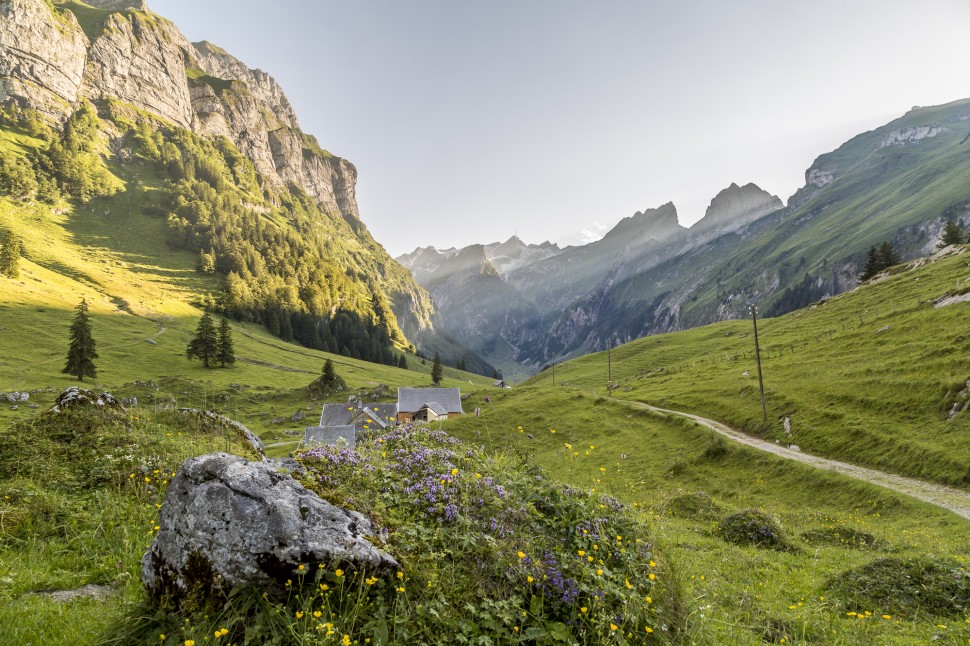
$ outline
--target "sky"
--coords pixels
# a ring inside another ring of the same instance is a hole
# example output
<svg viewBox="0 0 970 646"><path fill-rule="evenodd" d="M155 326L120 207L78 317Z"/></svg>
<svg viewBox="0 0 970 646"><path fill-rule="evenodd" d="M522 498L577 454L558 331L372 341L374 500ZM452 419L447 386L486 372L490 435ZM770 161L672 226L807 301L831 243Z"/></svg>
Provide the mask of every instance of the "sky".
<svg viewBox="0 0 970 646"><path fill-rule="evenodd" d="M970 1L961 0L822 0L795 2L772 0L274 0L148 0L150 9L172 20L191 41L210 40L246 63L274 75L294 105L304 131L315 134L323 147L357 165L360 215L376 239L394 256L431 244L438 249L507 240L514 233L528 243L578 244L595 240L624 217L673 201L685 227L700 219L713 196L730 184L753 182L785 200L804 183L804 172L816 158L857 134L880 126L912 109L970 97Z"/></svg>

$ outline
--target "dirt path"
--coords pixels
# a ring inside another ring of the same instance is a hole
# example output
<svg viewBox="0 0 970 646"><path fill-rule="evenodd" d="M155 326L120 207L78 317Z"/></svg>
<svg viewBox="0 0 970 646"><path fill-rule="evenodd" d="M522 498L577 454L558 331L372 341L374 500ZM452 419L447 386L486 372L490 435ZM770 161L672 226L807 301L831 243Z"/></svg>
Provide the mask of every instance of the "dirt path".
<svg viewBox="0 0 970 646"><path fill-rule="evenodd" d="M639 402L617 399L613 401L634 407L649 410L662 415L672 415L689 419L736 442L789 459L805 463L818 468L832 471L901 493L948 510L970 520L970 493L943 486L830 459L820 457L790 449L785 446L752 437L716 421L692 414L664 409Z"/></svg>

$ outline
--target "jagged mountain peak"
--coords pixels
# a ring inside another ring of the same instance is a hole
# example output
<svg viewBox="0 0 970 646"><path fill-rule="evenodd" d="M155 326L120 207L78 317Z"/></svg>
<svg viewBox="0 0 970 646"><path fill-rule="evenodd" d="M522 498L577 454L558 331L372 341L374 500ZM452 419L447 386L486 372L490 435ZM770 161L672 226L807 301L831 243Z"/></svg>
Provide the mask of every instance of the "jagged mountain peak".
<svg viewBox="0 0 970 646"><path fill-rule="evenodd" d="M679 222L676 206L670 201L658 207L637 212L633 215L623 219L606 234L600 242L620 240L627 242L653 240L662 241L685 229ZM595 245L600 243L591 243Z"/></svg>
<svg viewBox="0 0 970 646"><path fill-rule="evenodd" d="M784 207L782 200L752 183L741 186L733 182L715 196L708 207L703 218L691 227L691 233L715 231L723 233L737 230L766 215Z"/></svg>
<svg viewBox="0 0 970 646"><path fill-rule="evenodd" d="M121 11L131 9L142 11L148 11L147 3L143 0L86 0L85 4L95 8L116 11Z"/></svg>

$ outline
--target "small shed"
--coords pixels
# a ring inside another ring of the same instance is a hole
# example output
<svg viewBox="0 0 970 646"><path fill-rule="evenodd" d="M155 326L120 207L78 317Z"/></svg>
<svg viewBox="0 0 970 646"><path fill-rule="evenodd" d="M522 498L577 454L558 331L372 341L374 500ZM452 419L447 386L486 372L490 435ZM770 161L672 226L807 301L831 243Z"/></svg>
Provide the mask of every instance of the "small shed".
<svg viewBox="0 0 970 646"><path fill-rule="evenodd" d="M457 417L463 414L460 391L458 388L399 388L398 392L397 415L397 423L409 423L415 421L432 421Z"/></svg>

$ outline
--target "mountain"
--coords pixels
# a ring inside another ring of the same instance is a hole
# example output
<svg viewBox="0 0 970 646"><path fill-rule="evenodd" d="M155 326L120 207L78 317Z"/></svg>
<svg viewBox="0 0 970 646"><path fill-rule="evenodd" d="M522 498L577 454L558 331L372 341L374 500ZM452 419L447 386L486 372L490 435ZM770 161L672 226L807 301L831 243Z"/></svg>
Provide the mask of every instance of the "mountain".
<svg viewBox="0 0 970 646"><path fill-rule="evenodd" d="M556 255L504 272L501 277L532 307L534 316L522 329L503 329L502 338L515 339L512 361L535 369L554 359L604 348L608 341L623 342L658 332L674 331L745 316L753 303L769 315L777 315L855 287L867 249L888 240L905 260L931 253L947 220L970 222L970 158L966 157L970 138L970 99L939 106L918 108L879 128L854 137L834 151L818 157L806 173L804 184L786 204L753 184L729 186L714 197L703 218L688 229L679 224L673 203L639 212L619 222L602 240L584 246L566 248ZM428 267L414 274L423 285L435 283L434 272Z"/></svg>
<svg viewBox="0 0 970 646"><path fill-rule="evenodd" d="M212 305L239 320L256 320L284 339L361 358L396 362L395 350L417 345L425 352L464 357L471 369L491 373L491 366L437 331L435 309L427 292L373 239L360 217L355 192L357 172L352 163L329 152L301 128L295 110L276 81L268 73L251 68L210 42L190 43L172 23L150 11L142 0L51 1L47 0L1 0L0 5L0 104L5 105L5 128L29 137L3 149L0 171L7 178L8 194L23 206L46 201L52 213L96 202L99 210L112 214L145 197L141 215L165 219L168 246L198 254L200 271L223 277L223 289ZM17 183L22 174L30 180L23 186Z"/></svg>
<svg viewBox="0 0 970 646"><path fill-rule="evenodd" d="M564 333L561 314L579 302L591 302L603 297L612 285L639 274L676 255L682 255L712 239L737 231L782 206L780 199L751 184L741 187L733 184L715 197L704 218L689 229L679 224L676 209L672 203L639 212L618 222L601 240L582 246L561 249L549 243L528 246L516 237L500 245L475 245L459 250L436 251L433 247L421 248L398 259L431 294L445 321L466 336L474 337L471 346L494 363L509 369L517 364L535 366L559 354L571 352L566 336L577 336L590 322L577 317L570 320L573 331ZM557 334L553 339L545 337L551 331Z"/></svg>

